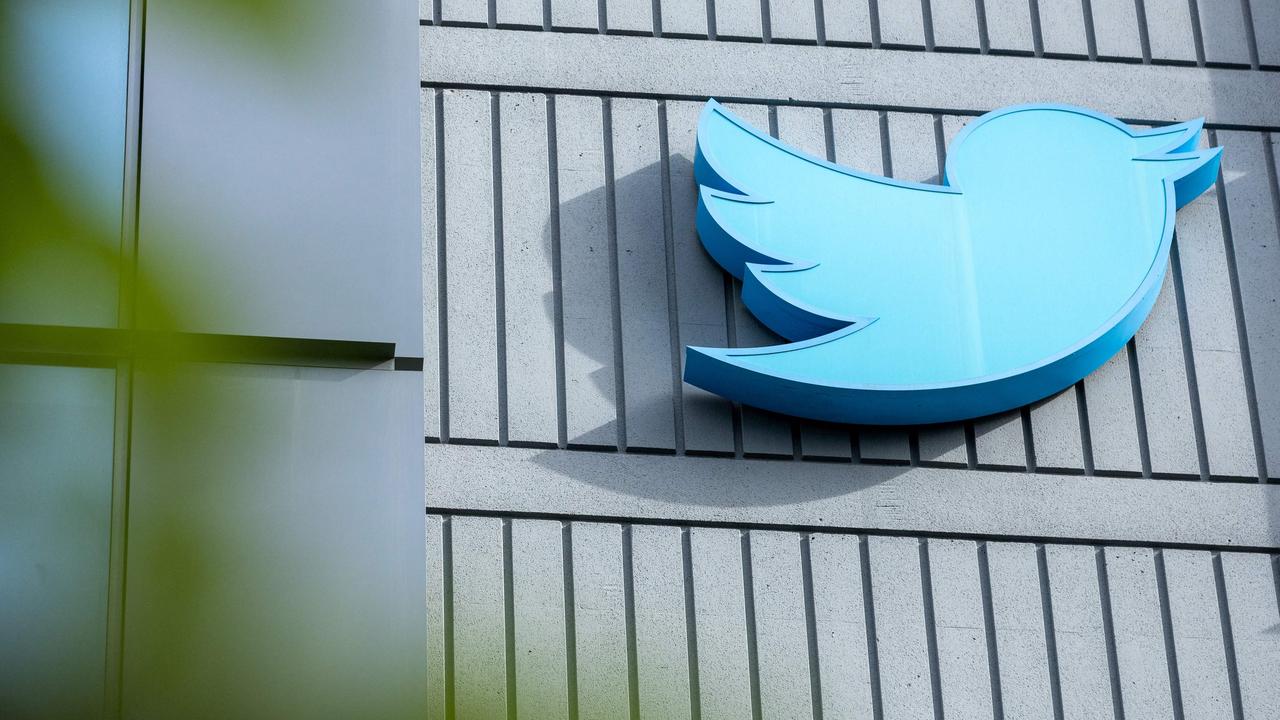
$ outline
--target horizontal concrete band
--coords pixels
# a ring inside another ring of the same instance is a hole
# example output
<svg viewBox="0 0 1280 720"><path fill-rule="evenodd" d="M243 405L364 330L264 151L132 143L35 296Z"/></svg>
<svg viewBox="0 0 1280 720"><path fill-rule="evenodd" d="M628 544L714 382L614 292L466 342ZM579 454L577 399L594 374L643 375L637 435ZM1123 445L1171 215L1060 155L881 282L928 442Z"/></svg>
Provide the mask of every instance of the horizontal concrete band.
<svg viewBox="0 0 1280 720"><path fill-rule="evenodd" d="M434 512L465 511L655 521L905 533L1195 547L1280 549L1280 486L1228 483L1046 475L936 468L620 454L568 450L428 444L425 451L427 505Z"/></svg>
<svg viewBox="0 0 1280 720"><path fill-rule="evenodd" d="M1280 129L1280 73L1249 70L1093 62L1026 57L773 44L725 43L692 40L425 26L421 28L421 80L433 85L552 90L614 94L749 100L839 106L887 108L974 114L1009 105L1033 102L1056 102L1090 107L1133 122L1163 122L1201 117L1219 128Z"/></svg>

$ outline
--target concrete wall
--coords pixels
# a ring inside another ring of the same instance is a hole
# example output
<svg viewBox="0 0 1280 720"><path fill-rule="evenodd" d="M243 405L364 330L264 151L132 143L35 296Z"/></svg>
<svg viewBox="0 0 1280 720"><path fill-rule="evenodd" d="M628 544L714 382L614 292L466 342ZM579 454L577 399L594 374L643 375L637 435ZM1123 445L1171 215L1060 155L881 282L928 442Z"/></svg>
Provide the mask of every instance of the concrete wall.
<svg viewBox="0 0 1280 720"><path fill-rule="evenodd" d="M424 273L429 605L432 717L887 717L1273 717L1280 713L1280 579L1280 359L1280 197L1276 181L1280 115L1280 5L1274 0L925 0L493 0L421 2ZM1219 185L1180 213L1169 277L1154 312L1128 348L1071 390L1016 412L967 423L906 430L814 424L734 406L679 381L684 344L755 346L775 341L742 307L739 286L703 254L694 232L693 133L701 101L714 95L768 132L822 157L903 179L936 179L949 141L970 117L1010 103L1044 101L1081 103L1141 125L1206 116L1209 142L1227 147Z"/></svg>

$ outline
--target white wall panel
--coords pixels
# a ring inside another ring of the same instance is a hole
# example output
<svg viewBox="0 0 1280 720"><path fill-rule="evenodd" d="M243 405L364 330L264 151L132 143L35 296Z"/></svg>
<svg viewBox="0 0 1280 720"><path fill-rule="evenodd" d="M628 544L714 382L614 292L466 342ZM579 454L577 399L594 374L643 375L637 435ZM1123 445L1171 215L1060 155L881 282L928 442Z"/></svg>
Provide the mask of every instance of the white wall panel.
<svg viewBox="0 0 1280 720"><path fill-rule="evenodd" d="M566 621L575 617L571 607L566 613L565 530L559 521L512 519L511 524L513 629L515 653L515 680L517 717L528 720L568 716L569 699Z"/></svg>
<svg viewBox="0 0 1280 720"><path fill-rule="evenodd" d="M729 720L752 716L751 670L749 665L741 534L738 530L693 528L690 532L694 594L697 621L698 671L702 717Z"/></svg>
<svg viewBox="0 0 1280 720"><path fill-rule="evenodd" d="M878 0L877 5L881 46L894 47L914 47L921 48L925 47L924 24L921 3L917 0Z"/></svg>
<svg viewBox="0 0 1280 720"><path fill-rule="evenodd" d="M1173 714L1165 634L1162 626L1160 600L1156 577L1156 567L1152 551L1146 548L1107 548L1105 554L1119 678L1125 718L1167 718Z"/></svg>
<svg viewBox="0 0 1280 720"><path fill-rule="evenodd" d="M621 342L626 429L625 440L628 447L675 449L671 315L668 306L668 272L664 229L663 191L656 102L644 100L619 100L612 102L613 192L616 220Z"/></svg>
<svg viewBox="0 0 1280 720"><path fill-rule="evenodd" d="M689 717L691 713L689 641L686 621L693 608L686 608L686 580L683 561L683 529L674 527L636 525L630 529L634 588L637 694L642 717Z"/></svg>
<svg viewBox="0 0 1280 720"><path fill-rule="evenodd" d="M884 717L888 719L929 717L933 715L934 706L931 688L930 663L927 647L925 612L920 572L920 552L918 539L872 536L868 538L872 593L875 608L877 653L879 662Z"/></svg>
<svg viewBox="0 0 1280 720"><path fill-rule="evenodd" d="M603 145L602 99L565 95L557 98L555 111L559 200L559 232L562 293L566 407L569 444L616 447L618 441L615 350L611 314L614 302L609 211L605 191L605 157Z"/></svg>
<svg viewBox="0 0 1280 720"><path fill-rule="evenodd" d="M1275 636L1275 629L1280 622L1280 613L1277 609L1277 561L1275 556L1241 554L1227 552L1221 554L1220 594L1225 600L1225 610L1229 615L1234 661L1240 689L1240 713L1247 718L1261 718L1271 714L1280 706L1280 684L1274 683L1274 670L1280 663L1280 645Z"/></svg>
<svg viewBox="0 0 1280 720"><path fill-rule="evenodd" d="M874 693L878 692L878 665L873 667L868 646L868 619L874 620L874 612L867 602L870 590L864 583L864 577L869 577L869 569L863 564L859 546L866 540L850 535L832 535L812 534L810 543L818 659L821 672L821 704L824 717L845 720L871 716Z"/></svg>
<svg viewBox="0 0 1280 720"><path fill-rule="evenodd" d="M450 437L480 439L496 437L498 429L498 381L493 202L491 96L485 91L444 91L445 195L444 275L447 300L447 345L449 374L447 403Z"/></svg>
<svg viewBox="0 0 1280 720"><path fill-rule="evenodd" d="M870 45L872 41L871 19L868 0L823 0L824 16L828 41L864 45Z"/></svg>
<svg viewBox="0 0 1280 720"><path fill-rule="evenodd" d="M626 716L629 705L629 677L625 606L627 589L624 585L622 535L621 526L614 524L572 523L575 660L577 675L578 717L605 720Z"/></svg>
<svg viewBox="0 0 1280 720"><path fill-rule="evenodd" d="M668 143L669 196L677 299L678 337L681 345L728 347L728 327L726 319L726 282L722 271L713 263L708 263L695 230L696 204L696 183L693 176L693 163L697 120L701 111L701 104L686 102L671 102L666 105L666 128ZM684 442L686 450L732 454L734 450L734 433L730 402L683 382L680 387L684 425ZM682 346L679 354L682 373L685 354Z"/></svg>
<svg viewBox="0 0 1280 720"><path fill-rule="evenodd" d="M758 648L761 715L765 717L803 719L812 717L811 673L817 670L810 667L804 573L801 558L800 535L792 532L753 531L749 534L754 612L754 625Z"/></svg>
<svg viewBox="0 0 1280 720"><path fill-rule="evenodd" d="M547 98L540 94L502 94L500 116L503 275L504 349L506 414L508 439L513 442L557 443L558 435L556 297L558 293L554 230L551 222L547 106Z"/></svg>

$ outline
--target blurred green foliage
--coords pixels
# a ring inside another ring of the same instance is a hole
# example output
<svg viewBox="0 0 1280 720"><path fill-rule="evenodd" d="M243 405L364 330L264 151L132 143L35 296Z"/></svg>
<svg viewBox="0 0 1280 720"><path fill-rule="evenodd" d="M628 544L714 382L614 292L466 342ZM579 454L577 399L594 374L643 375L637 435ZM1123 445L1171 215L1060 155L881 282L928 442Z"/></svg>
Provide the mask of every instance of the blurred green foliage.
<svg viewBox="0 0 1280 720"><path fill-rule="evenodd" d="M130 0L0 0L0 181L0 323L31 323L61 325L129 326L131 299L146 307L149 325L181 327L183 318L201 313L190 298L203 296L186 288L166 286L164 276L138 276L132 265L133 229L127 221L130 212L104 213L104 207L119 210L133 193L121 183L119 197L103 197L102 167L87 167L75 154L80 148L73 134L50 127L64 123L101 147L116 141L126 148L125 137L96 137L105 130L100 117L66 118L58 116L96 108L80 96L96 90L76 75L100 65L113 72L123 58L93 58L92 52L109 46L88 46L82 55L54 68L49 55L32 51L50 43L39 26L74 19L96 5L118 4L127 14ZM315 11L330 0L312 3L293 0L148 0L146 4L179 14L193 32L253 55L264 68L302 63L322 42L324 12ZM123 182L130 159L122 151L115 169ZM149 228L148 233L156 239L173 229ZM180 218L170 218L168 228L181 228ZM116 306L124 307L127 317L116 317ZM126 296L121 306L117 293Z"/></svg>
<svg viewBox="0 0 1280 720"><path fill-rule="evenodd" d="M14 686L0 680L0 718L86 718L84 662L65 663L66 657L102 657L108 630L93 625L120 608L119 597L105 601L106 520L111 514L112 471L112 444L147 458L144 503L130 510L128 586L139 588L125 611L125 637L139 640L133 653L121 659L118 644L105 650L105 716L147 717L288 718L297 707L327 708L308 717L402 718L423 699L401 695L349 692L386 660L357 635L335 644L333 632L317 632L310 647L277 647L339 622L360 628L360 597L339 586L310 604L285 603L268 592L293 578L280 564L296 563L298 578L325 576L330 560L314 557L281 502L263 504L264 490L289 480L287 431L298 419L288 402L291 371L281 370L272 403L228 381L225 369L198 364L200 343L173 347L129 338L137 308L145 308L149 329L182 329L210 310L191 299L209 297L197 288L174 286L165 273L136 269L130 165L138 126L123 121L127 107L96 113L94 81L123 97L125 57L93 54L126 49L130 0L0 0L0 363L13 361L33 345L99 338L119 327L127 352L120 357L91 344L74 349L105 369L0 367L0 446L10 453L0 462L0 527L0 583L26 582L30 587L0 587L0 597L21 596L26 607L90 617L89 629L46 623L23 639L27 649L43 646L64 652L20 655L0 648L0 674L14 663L45 664L13 678L28 678L23 703L4 696ZM265 71L289 72L323 44L325 0L147 0L146 6L179 13L193 34L253 56ZM67 46L53 34L104 19L113 41ZM92 425L49 436L35 419L93 417ZM162 217L147 230L148 243L182 230L182 218ZM122 418L148 431L151 447L135 448L126 428L111 427ZM247 633L258 639L241 648L219 646ZM101 333L66 333L55 326L101 328ZM117 395L116 373L132 379L124 396ZM0 629L0 643L18 634L16 624ZM82 145L107 149L107 155L87 157ZM234 698L210 694L228 686L240 689ZM333 607L350 607L350 617L332 617ZM79 594L85 609L65 601ZM238 657L235 668L216 659Z"/></svg>

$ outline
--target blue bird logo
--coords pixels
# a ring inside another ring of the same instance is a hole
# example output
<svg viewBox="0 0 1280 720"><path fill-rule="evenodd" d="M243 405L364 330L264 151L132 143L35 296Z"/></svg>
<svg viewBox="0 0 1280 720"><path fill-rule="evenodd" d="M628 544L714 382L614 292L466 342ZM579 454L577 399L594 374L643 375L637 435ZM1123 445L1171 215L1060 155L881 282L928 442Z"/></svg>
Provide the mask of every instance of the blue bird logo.
<svg viewBox="0 0 1280 720"><path fill-rule="evenodd" d="M1091 110L1057 105L1016 106L989 113L968 124L951 145L941 185L912 183L866 174L809 156L759 132L712 100L707 103L698 126L695 174L700 187L696 229L705 248L718 265L742 281L742 301L756 318L790 343L762 348L686 348L685 381L735 401L799 417L868 424L921 424L972 418L1015 408L1065 389L1092 372L1128 342L1146 318L1161 288L1173 236L1175 211L1211 187L1218 174L1221 148L1197 150L1203 119L1144 131Z"/></svg>

